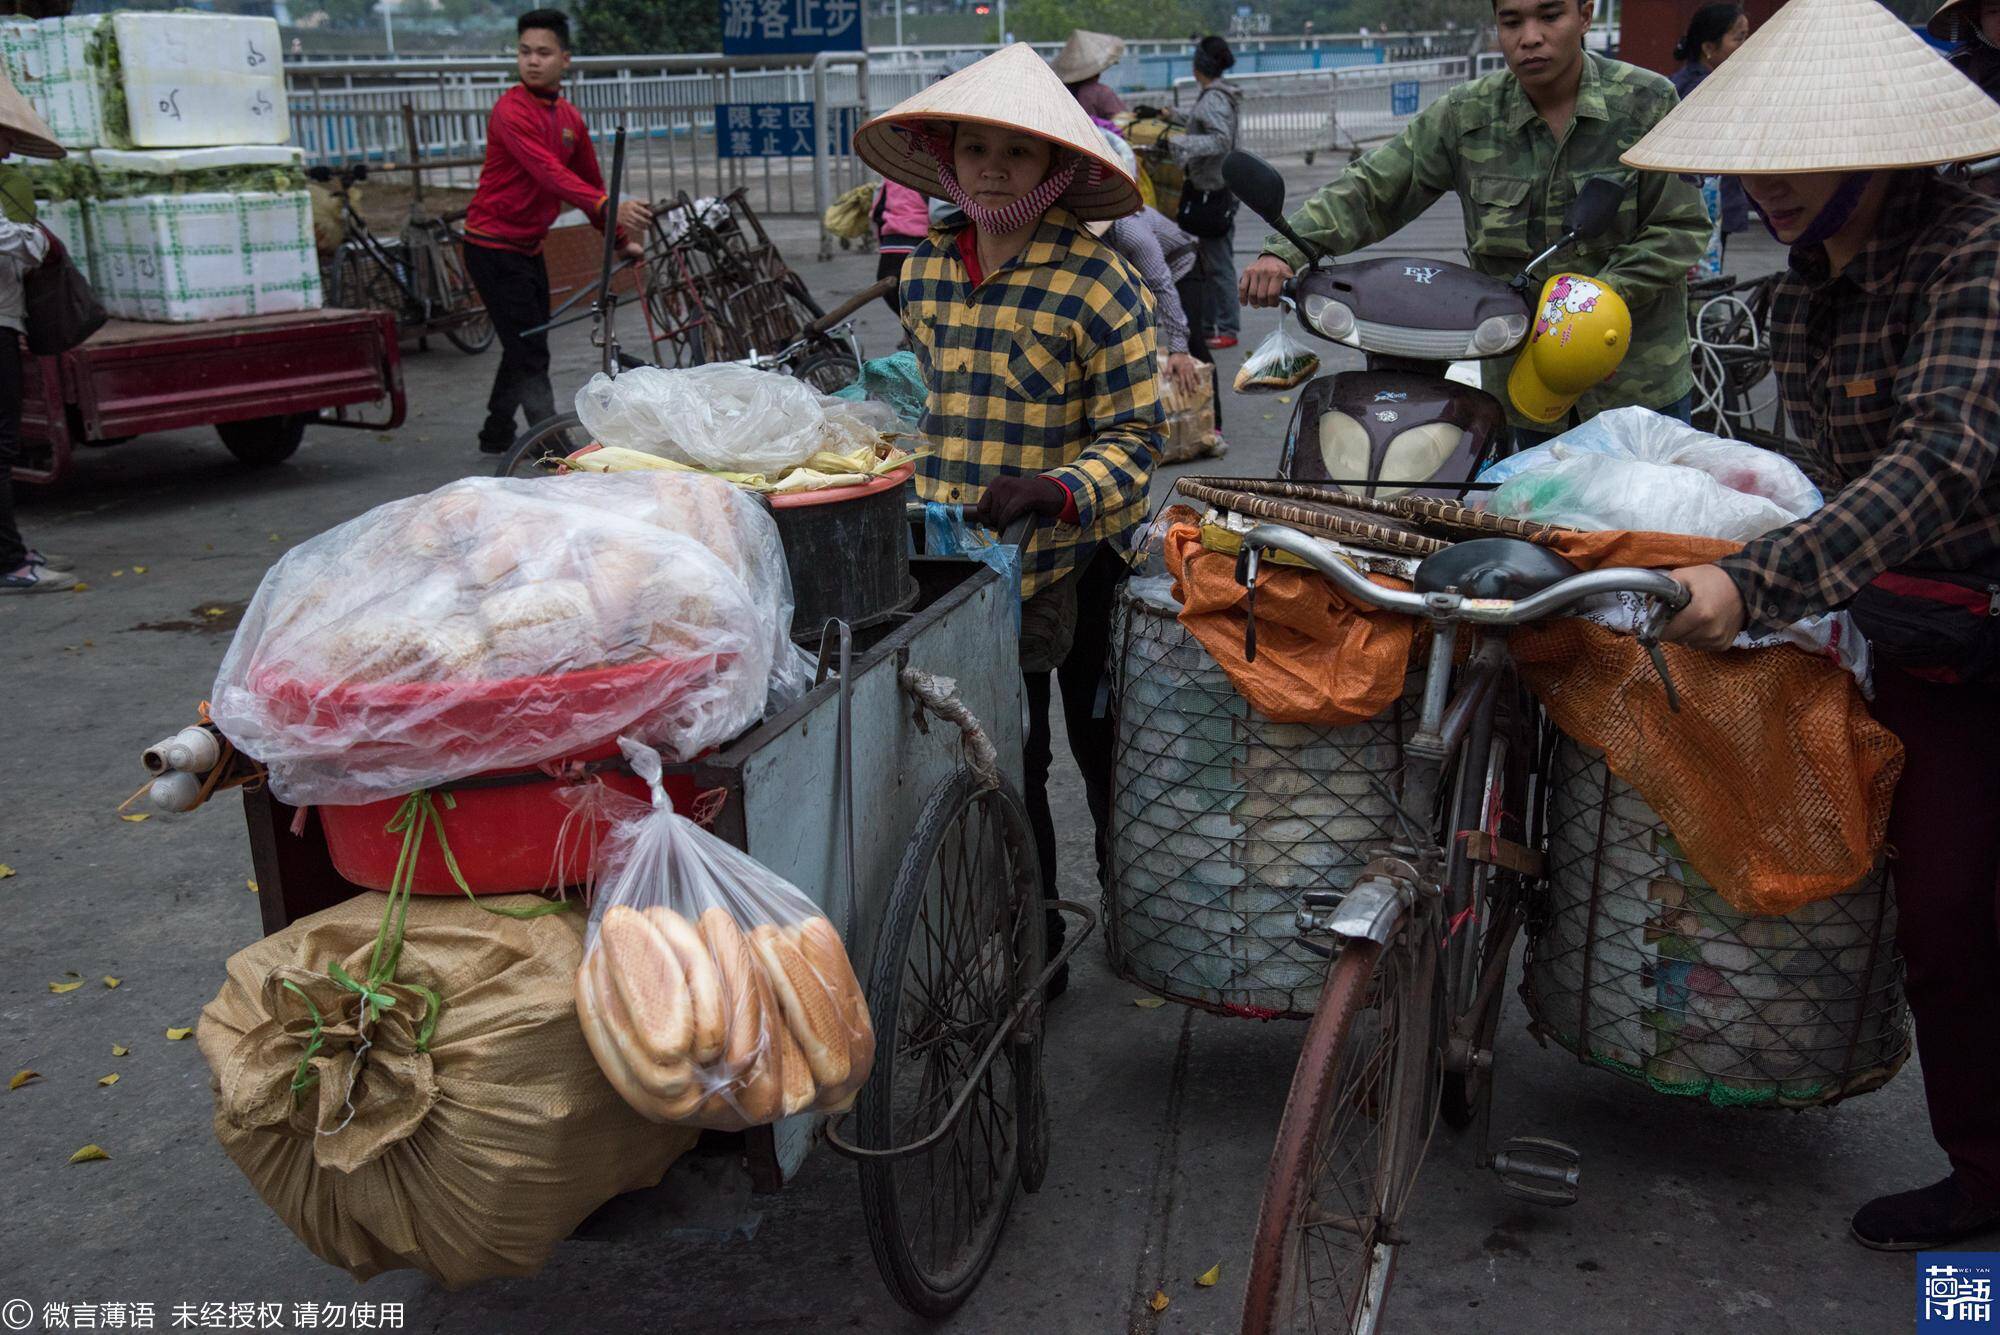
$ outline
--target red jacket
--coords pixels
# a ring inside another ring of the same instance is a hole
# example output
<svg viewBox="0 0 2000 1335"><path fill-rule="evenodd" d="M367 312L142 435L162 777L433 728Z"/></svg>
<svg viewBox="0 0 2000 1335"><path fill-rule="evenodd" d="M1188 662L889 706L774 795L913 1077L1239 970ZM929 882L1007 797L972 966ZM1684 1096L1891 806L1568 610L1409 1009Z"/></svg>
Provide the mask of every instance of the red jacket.
<svg viewBox="0 0 2000 1335"><path fill-rule="evenodd" d="M607 196L594 150L580 112L558 94L540 94L518 83L499 98L489 120L488 144L479 183L464 220L467 240L485 247L538 255L550 227L566 205L578 208L601 230Z"/></svg>

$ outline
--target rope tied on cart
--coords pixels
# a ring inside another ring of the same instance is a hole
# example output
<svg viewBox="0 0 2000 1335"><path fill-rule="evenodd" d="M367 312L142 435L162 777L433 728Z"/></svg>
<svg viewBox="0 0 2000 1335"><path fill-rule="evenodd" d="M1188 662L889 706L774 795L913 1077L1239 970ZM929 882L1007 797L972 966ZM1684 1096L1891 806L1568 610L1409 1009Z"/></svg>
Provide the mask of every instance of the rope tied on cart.
<svg viewBox="0 0 2000 1335"><path fill-rule="evenodd" d="M407 796L384 828L386 833L404 836L366 973L357 980L336 960L329 965L327 975L336 985L360 998L357 1026L358 1045L343 1098L345 1114L337 1127L319 1130L318 1135L335 1135L346 1129L355 1116L353 1094L373 1042L370 1030L381 1013L395 1008L398 999L385 990L392 985L408 990L425 1004L414 1035L416 1052L427 1053L444 1007L436 991L420 983L397 978L418 861L427 832L434 840L452 881L484 912L517 919L532 919L568 909L567 901L552 901L525 907L492 907L481 902L464 879L451 848L437 804L429 790L420 788ZM319 1081L310 1063L325 1048L327 1019L305 991L289 979L281 986L303 1000L311 1017L306 1048L297 1065L290 1087L296 1097ZM447 809L455 809L455 798L448 792L440 794Z"/></svg>
<svg viewBox="0 0 2000 1335"><path fill-rule="evenodd" d="M918 702L918 727L925 728L922 716L926 711L959 728L963 744L965 764L978 776L981 791L991 791L1001 784L997 750L980 721L957 695L957 680L905 666L898 675L899 684Z"/></svg>

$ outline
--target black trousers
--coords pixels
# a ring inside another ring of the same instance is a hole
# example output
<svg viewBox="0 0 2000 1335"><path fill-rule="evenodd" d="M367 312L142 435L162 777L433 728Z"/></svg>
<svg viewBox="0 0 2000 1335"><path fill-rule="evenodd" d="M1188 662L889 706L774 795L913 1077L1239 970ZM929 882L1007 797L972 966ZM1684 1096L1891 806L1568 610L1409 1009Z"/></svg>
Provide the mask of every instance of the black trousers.
<svg viewBox="0 0 2000 1335"><path fill-rule="evenodd" d="M550 356L547 334L525 335L521 332L548 323L551 293L544 258L469 244L463 247L467 272L483 301L503 351L488 402L487 416L478 436L483 446L510 445L517 435L515 420L517 409L526 417L523 426L532 426L556 413L549 376Z"/></svg>
<svg viewBox="0 0 2000 1335"><path fill-rule="evenodd" d="M1195 267L1176 283L1176 291L1189 324L1188 351L1198 362L1213 366L1214 360L1204 330L1207 317L1208 295L1208 281L1203 267L1204 261L1198 259ZM1217 432L1222 429L1223 387L1218 380L1215 389L1215 420Z"/></svg>
<svg viewBox="0 0 2000 1335"><path fill-rule="evenodd" d="M1068 743L1081 774L1094 833L1099 879L1105 875L1115 723L1106 700L1100 715L1101 697L1108 695L1111 624L1118 589L1127 574L1126 562L1106 544L1099 544L1087 565L1069 577L1079 579L1077 630L1071 650L1054 673L1023 673L1028 709L1028 728L1024 753L1025 800L1038 851L1045 896L1058 897L1055 824L1048 796L1048 777L1052 761L1051 676L1061 691ZM1062 941L1063 921L1053 910L1048 914L1051 955Z"/></svg>
<svg viewBox="0 0 2000 1335"><path fill-rule="evenodd" d="M11 474L18 457L23 391L22 354L17 336L10 330L0 329L0 575L10 574L25 563L27 550L14 514Z"/></svg>

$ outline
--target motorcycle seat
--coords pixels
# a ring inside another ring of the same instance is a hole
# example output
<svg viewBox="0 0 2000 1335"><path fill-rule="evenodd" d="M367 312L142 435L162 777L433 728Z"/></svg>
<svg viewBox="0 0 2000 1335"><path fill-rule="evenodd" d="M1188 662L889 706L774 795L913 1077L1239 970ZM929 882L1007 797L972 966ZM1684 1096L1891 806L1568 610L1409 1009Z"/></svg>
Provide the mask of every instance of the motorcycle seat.
<svg viewBox="0 0 2000 1335"><path fill-rule="evenodd" d="M1414 582L1418 593L1455 591L1467 597L1519 600L1581 572L1577 566L1553 551L1520 538L1492 537L1459 542L1422 560L1415 573Z"/></svg>

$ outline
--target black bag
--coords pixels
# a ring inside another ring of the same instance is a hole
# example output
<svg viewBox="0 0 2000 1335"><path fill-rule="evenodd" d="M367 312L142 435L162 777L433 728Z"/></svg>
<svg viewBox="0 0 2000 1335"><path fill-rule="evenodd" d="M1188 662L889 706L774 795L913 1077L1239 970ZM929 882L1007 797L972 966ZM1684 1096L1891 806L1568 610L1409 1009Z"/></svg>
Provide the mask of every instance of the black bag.
<svg viewBox="0 0 2000 1335"><path fill-rule="evenodd" d="M108 313L55 234L49 232L50 250L40 266L24 274L26 342L31 353L43 356L60 354L80 345L108 321Z"/></svg>
<svg viewBox="0 0 2000 1335"><path fill-rule="evenodd" d="M1923 679L1953 684L2000 682L2000 574L1907 570L1886 572L1857 593L1849 605L1856 627L1867 637L1879 662Z"/></svg>
<svg viewBox="0 0 2000 1335"><path fill-rule="evenodd" d="M1199 238L1220 238L1229 235L1240 202L1226 187L1207 192L1189 187L1183 190L1177 222L1182 229Z"/></svg>

